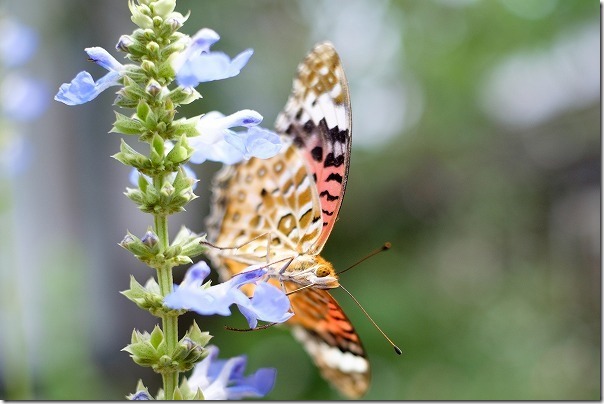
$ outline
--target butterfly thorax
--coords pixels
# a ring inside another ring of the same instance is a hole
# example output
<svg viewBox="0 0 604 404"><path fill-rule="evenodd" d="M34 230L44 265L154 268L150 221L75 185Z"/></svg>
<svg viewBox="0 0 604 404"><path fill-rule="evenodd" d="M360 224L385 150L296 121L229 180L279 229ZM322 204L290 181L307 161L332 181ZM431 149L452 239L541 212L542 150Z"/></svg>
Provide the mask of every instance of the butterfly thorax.
<svg viewBox="0 0 604 404"><path fill-rule="evenodd" d="M301 286L313 285L313 287L324 289L331 289L339 287L338 278L331 263L330 263L318 255L302 254L294 258L291 262L282 272L280 271L273 275L280 280L293 282Z"/></svg>

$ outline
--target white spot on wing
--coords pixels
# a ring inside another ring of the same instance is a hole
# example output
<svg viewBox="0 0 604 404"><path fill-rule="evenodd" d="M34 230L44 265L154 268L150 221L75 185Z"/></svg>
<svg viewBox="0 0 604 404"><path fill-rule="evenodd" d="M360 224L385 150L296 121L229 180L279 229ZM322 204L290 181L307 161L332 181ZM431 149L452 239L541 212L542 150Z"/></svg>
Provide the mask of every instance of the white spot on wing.
<svg viewBox="0 0 604 404"><path fill-rule="evenodd" d="M323 114L327 124L328 128L334 128L338 123L334 104L332 98L327 94L322 94L318 99L318 103L319 109Z"/></svg>
<svg viewBox="0 0 604 404"><path fill-rule="evenodd" d="M306 331L301 326L293 326L292 331L295 338L304 345L305 348L313 358L318 358L318 360L331 368L337 369L345 373L363 373L368 371L368 361L361 356L357 356L350 352L342 352L336 347L331 346L319 339L314 337Z"/></svg>

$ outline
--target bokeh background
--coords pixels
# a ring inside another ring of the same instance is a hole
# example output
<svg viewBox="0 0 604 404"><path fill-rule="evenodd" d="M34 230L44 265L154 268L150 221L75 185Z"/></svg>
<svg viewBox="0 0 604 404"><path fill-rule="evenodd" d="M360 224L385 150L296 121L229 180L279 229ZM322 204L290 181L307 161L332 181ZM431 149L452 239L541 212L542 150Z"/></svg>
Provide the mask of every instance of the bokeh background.
<svg viewBox="0 0 604 404"><path fill-rule="evenodd" d="M192 34L202 27L213 27L223 37L215 47L233 55L251 46L256 52L239 77L200 86L204 98L181 111L185 116L217 109L227 114L246 107L260 111L269 127L287 99L296 65L316 41L331 40L339 50L349 80L353 109L353 148L348 189L338 223L323 253L338 268L344 268L388 240L394 247L342 276L342 281L405 353L399 358L345 293L334 292L361 335L373 366L373 383L366 399L431 400L597 400L601 398L601 188L600 7L598 1L544 0L382 0L178 0L178 10L193 12L182 31ZM142 236L151 221L123 196L129 170L108 156L118 151L119 135L107 133L113 121L111 90L89 104L72 107L50 101L59 86L84 68L99 78L103 70L87 62L84 47L101 46L113 52L118 37L133 31L126 0L2 0L0 17L29 25L37 34L37 50L30 61L16 70L41 81L48 91L46 111L35 120L17 122L5 104L0 128L5 164L1 175L0 296L0 398L75 399L123 399L141 377L154 393L160 377L134 365L122 349L129 341L132 328L151 330L156 321L117 293L127 288L130 273L143 283L152 273L117 245L127 230ZM241 326L241 315L230 318L197 318L202 327L212 331L224 357L247 353L250 370L266 365L278 368L278 380L270 399L338 399L287 330L275 328L248 334L225 331L223 325ZM200 197L170 223L173 236L181 223L201 232L209 201L208 184L218 165L208 164L198 169ZM11 55L2 60L2 94L18 94L8 89ZM7 152L7 134L22 140L20 150ZM18 170L9 170L14 161L27 163Z"/></svg>

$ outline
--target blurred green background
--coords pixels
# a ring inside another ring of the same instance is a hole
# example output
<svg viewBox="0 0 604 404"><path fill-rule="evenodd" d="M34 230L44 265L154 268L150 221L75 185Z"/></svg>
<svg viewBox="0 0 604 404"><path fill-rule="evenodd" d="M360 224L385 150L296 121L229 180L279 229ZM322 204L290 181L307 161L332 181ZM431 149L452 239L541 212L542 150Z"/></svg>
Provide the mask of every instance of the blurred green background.
<svg viewBox="0 0 604 404"><path fill-rule="evenodd" d="M340 270L388 240L394 248L342 276L342 281L405 353L399 358L345 293L333 291L360 333L372 363L373 383L366 399L429 400L595 400L601 399L601 204L600 5L594 0L434 0L430 1L316 0L178 0L178 10L193 12L182 31L192 34L202 27L214 28L223 39L214 47L233 55L248 47L255 48L254 56L238 78L199 86L204 98L181 111L185 117L216 109L226 114L245 108L257 109L269 127L287 99L296 65L317 41L332 40L339 52L350 83L353 112L353 147L348 189L338 223L323 253ZM53 102L42 118L21 128L31 143L33 158L29 169L17 177L3 178L1 255L15 258L2 267L2 328L0 332L0 399L19 398L20 385L29 380L38 399L123 399L141 377L154 393L160 381L150 370L137 368L121 348L128 344L132 328L151 330L156 320L130 303L117 292L127 288L129 273L142 282L152 274L117 245L128 230L141 236L151 222L122 195L129 170L108 156L118 151L119 135L107 134L113 121L110 90L89 104L72 108ZM53 92L84 68L99 78L103 70L87 62L84 47L101 46L112 52L119 36L133 31L126 0L2 0L0 11L38 30L41 48L27 70L47 82ZM261 366L277 367L279 374L271 399L341 399L321 378L302 349L283 328L242 334L223 330L223 325L241 326L241 315L230 318L197 318L201 326L211 331L223 357L248 353L250 371ZM218 165L208 164L198 169L200 197L170 223L173 236L181 223L201 232L209 201L207 186Z"/></svg>

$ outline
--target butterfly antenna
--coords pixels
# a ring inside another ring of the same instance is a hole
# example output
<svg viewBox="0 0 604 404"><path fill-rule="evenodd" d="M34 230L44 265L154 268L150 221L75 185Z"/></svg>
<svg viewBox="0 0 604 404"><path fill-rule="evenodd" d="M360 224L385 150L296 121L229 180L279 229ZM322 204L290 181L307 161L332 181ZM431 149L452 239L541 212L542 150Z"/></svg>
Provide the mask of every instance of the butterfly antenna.
<svg viewBox="0 0 604 404"><path fill-rule="evenodd" d="M392 346L397 354L400 355L402 354L402 350L395 344L394 343L377 324L371 317L368 313L362 306L356 298L345 288L340 284L340 288L346 292L353 300L363 312L365 315L371 322L375 327Z"/></svg>
<svg viewBox="0 0 604 404"><path fill-rule="evenodd" d="M245 332L263 330L273 326L277 324L276 322L272 323L271 323L256 327L257 328L252 328L242 329L230 327L225 325L224 327L225 329L230 331Z"/></svg>
<svg viewBox="0 0 604 404"><path fill-rule="evenodd" d="M355 267L370 258L378 254L391 248L391 244L390 242L386 242L383 246L371 252L366 256L342 271L337 272L336 274L339 275Z"/></svg>

